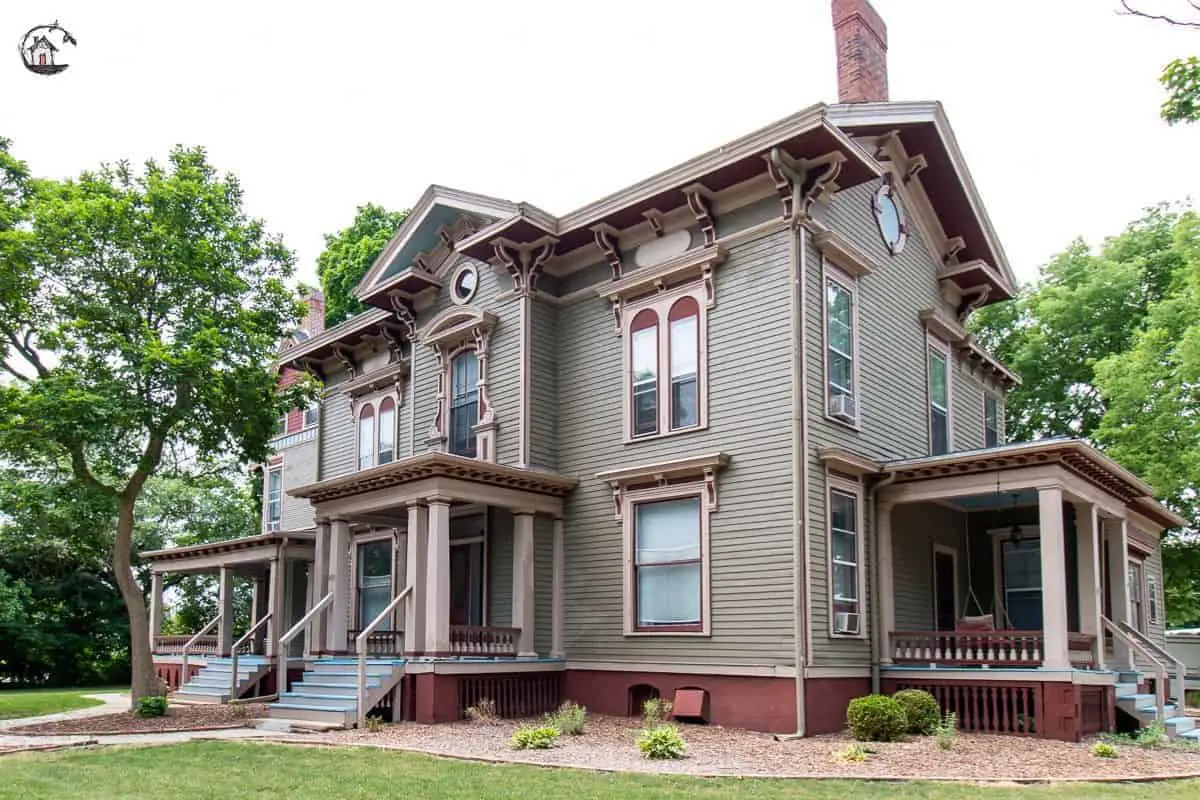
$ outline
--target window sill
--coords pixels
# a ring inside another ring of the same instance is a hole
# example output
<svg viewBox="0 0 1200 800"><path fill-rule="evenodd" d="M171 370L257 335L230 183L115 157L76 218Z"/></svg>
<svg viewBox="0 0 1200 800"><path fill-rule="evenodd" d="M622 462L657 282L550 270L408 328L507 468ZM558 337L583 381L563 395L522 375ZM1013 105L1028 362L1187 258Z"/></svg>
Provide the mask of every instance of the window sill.
<svg viewBox="0 0 1200 800"><path fill-rule="evenodd" d="M862 433L862 429L861 420L857 420L852 422L835 417L827 412L823 415L825 420L852 431L856 433Z"/></svg>
<svg viewBox="0 0 1200 800"><path fill-rule="evenodd" d="M677 429L661 433L641 435L636 437L626 435L622 443L628 445L648 441L653 441L696 432L703 431L708 429L707 420L704 423L690 427Z"/></svg>
<svg viewBox="0 0 1200 800"><path fill-rule="evenodd" d="M652 629L636 629L624 631L623 636L627 638L662 637L701 637L699 638L711 637L710 631L703 627L697 628L686 628L664 629L660 630Z"/></svg>
<svg viewBox="0 0 1200 800"><path fill-rule="evenodd" d="M832 639L856 640L867 641L869 637L865 634L847 634L837 633L830 631L828 636Z"/></svg>

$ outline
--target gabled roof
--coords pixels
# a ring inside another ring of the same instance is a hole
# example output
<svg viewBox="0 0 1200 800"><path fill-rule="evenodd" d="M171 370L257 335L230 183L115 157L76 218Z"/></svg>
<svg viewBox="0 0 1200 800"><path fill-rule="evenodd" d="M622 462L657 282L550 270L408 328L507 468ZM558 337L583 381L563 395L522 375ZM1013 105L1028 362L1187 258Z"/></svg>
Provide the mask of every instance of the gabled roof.
<svg viewBox="0 0 1200 800"><path fill-rule="evenodd" d="M830 106L828 118L843 130L859 136L877 136L898 130L906 150L911 154L922 154L929 164L921 173L921 180L948 237L962 236L966 246L958 256L962 263L979 260L997 270L1009 296L1015 293L1017 281L970 173L941 103L933 101L846 104Z"/></svg>

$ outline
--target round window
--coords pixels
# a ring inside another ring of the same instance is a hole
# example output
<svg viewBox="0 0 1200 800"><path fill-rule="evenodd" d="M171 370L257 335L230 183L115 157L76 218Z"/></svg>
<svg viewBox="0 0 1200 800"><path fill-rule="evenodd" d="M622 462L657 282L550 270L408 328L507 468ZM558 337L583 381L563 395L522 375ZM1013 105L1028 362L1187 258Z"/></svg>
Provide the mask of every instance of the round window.
<svg viewBox="0 0 1200 800"><path fill-rule="evenodd" d="M473 265L466 264L459 268L454 276L452 284L452 295L455 302L462 304L471 300L478 286L478 273Z"/></svg>
<svg viewBox="0 0 1200 800"><path fill-rule="evenodd" d="M886 181L875 194L873 201L873 208L882 238L892 255L896 255L903 249L908 233L908 227L896 193L890 182Z"/></svg>

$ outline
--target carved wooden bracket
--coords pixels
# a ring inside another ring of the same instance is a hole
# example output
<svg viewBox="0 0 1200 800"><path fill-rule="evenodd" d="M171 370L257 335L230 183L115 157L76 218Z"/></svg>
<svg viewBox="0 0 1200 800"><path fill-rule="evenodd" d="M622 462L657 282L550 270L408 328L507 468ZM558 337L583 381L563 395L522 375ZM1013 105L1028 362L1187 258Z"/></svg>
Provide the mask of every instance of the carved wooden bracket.
<svg viewBox="0 0 1200 800"><path fill-rule="evenodd" d="M791 180L783 172L768 153L762 156L766 164L768 176L772 183L781 201L783 213L782 218L786 220L792 218L794 197Z"/></svg>
<svg viewBox="0 0 1200 800"><path fill-rule="evenodd" d="M331 349L335 357L350 373L352 378L358 377L358 366L353 359L351 351L347 348L338 344L334 344Z"/></svg>
<svg viewBox="0 0 1200 800"><path fill-rule="evenodd" d="M714 193L702 184L697 183L686 187L682 190L685 195L689 209L695 217L704 236L704 246L712 246L716 240L715 222L711 212L711 200Z"/></svg>
<svg viewBox="0 0 1200 800"><path fill-rule="evenodd" d="M965 240L960 235L948 239L943 247L943 263L947 265L958 263L958 257L960 253L966 246Z"/></svg>
<svg viewBox="0 0 1200 800"><path fill-rule="evenodd" d="M967 319L972 313L986 302L990 294L992 286L985 285L977 289L965 292L961 301L958 305L956 311L957 320L961 323L965 323Z"/></svg>
<svg viewBox="0 0 1200 800"><path fill-rule="evenodd" d="M396 330L387 325L379 325L379 334L387 343L389 351L389 362L397 362L403 355L403 340L398 334Z"/></svg>
<svg viewBox="0 0 1200 800"><path fill-rule="evenodd" d="M823 201L831 197L836 187L836 180L847 157L839 151L832 151L814 159L802 159L798 164L803 171L804 179L801 186L801 213L808 216L813 203L819 200Z"/></svg>
<svg viewBox="0 0 1200 800"><path fill-rule="evenodd" d="M415 315L409 304L395 291L389 293L389 297L394 313L396 319L400 322L404 329L407 338L411 341L415 340L416 336L416 322Z"/></svg>
<svg viewBox="0 0 1200 800"><path fill-rule="evenodd" d="M910 183L921 171L928 167L928 163L926 157L922 154L918 154L909 158L903 169L903 182L906 184Z"/></svg>
<svg viewBox="0 0 1200 800"><path fill-rule="evenodd" d="M515 290L519 296L533 296L537 291L537 282L541 275L546 262L554 253L558 240L551 237L545 237L531 244L519 244L503 238L491 242L496 259L505 269L513 281Z"/></svg>
<svg viewBox="0 0 1200 800"><path fill-rule="evenodd" d="M607 261L612 271L612 279L617 281L622 275L622 258L619 243L619 230L605 223L592 227L596 243Z"/></svg>
<svg viewBox="0 0 1200 800"><path fill-rule="evenodd" d="M646 219L652 231L656 237L662 237L664 233L663 213L657 209L650 209L642 213Z"/></svg>

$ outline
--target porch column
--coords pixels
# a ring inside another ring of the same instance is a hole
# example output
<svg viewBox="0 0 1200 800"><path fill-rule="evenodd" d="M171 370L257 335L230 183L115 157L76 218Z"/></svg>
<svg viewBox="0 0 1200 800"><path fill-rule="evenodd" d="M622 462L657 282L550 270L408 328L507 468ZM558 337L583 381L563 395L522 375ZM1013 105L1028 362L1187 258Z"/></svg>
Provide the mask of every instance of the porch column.
<svg viewBox="0 0 1200 800"><path fill-rule="evenodd" d="M535 613L534 552L534 514L530 511L515 511L514 516L514 527L512 581L511 626L520 630L517 642L518 656L537 657L534 642Z"/></svg>
<svg viewBox="0 0 1200 800"><path fill-rule="evenodd" d="M1094 649L1095 665L1099 670L1104 668L1103 630L1100 620L1102 609L1100 558L1097 509L1094 504L1076 503L1075 508L1080 627L1082 633L1095 637Z"/></svg>
<svg viewBox="0 0 1200 800"><path fill-rule="evenodd" d="M163 618L163 574L157 571L152 573L151 580L149 626L149 631L151 651L154 651L156 639L161 635Z"/></svg>
<svg viewBox="0 0 1200 800"><path fill-rule="evenodd" d="M1065 542L1063 518L1063 496L1060 486L1038 488L1041 545L1040 550L1042 582L1044 643L1043 666L1052 669L1069 669L1069 659L1067 611Z"/></svg>
<svg viewBox="0 0 1200 800"><path fill-rule="evenodd" d="M426 625L425 638L427 655L450 655L450 501L447 497L436 496L428 499L428 542L427 546Z"/></svg>
<svg viewBox="0 0 1200 800"><path fill-rule="evenodd" d="M250 611L250 626L256 624L267 612L265 607L268 596L264 586L264 577L255 575L252 580ZM253 647L252 652L257 653L263 653L263 642L265 633L264 629L259 629L255 634L252 640Z"/></svg>
<svg viewBox="0 0 1200 800"><path fill-rule="evenodd" d="M1108 580L1112 619L1116 623L1124 622L1131 625L1130 596L1128 581L1128 534L1127 521L1123 519L1108 519L1104 521L1105 536L1108 546ZM1115 667L1119 669L1134 669L1134 652L1115 636L1113 642Z"/></svg>
<svg viewBox="0 0 1200 800"><path fill-rule="evenodd" d="M878 598L879 618L876 633L880 664L890 664L894 661L890 637L895 628L894 550L892 536L892 503L876 499L876 549L875 556L878 567Z"/></svg>
<svg viewBox="0 0 1200 800"><path fill-rule="evenodd" d="M349 606L351 591L348 583L350 535L349 522L341 519L335 519L330 521L330 548L328 558L327 591L332 591L334 595L326 620L326 652L335 653L343 653L348 651L347 636L350 610Z"/></svg>
<svg viewBox="0 0 1200 800"><path fill-rule="evenodd" d="M565 609L565 552L564 525L562 517L555 517L553 523L552 558L552 618L551 647L550 656L554 658L565 658L563 642Z"/></svg>
<svg viewBox="0 0 1200 800"><path fill-rule="evenodd" d="M220 656L227 657L231 654L233 638L233 571L231 567L221 566L219 576L219 607L220 619L218 623L218 652Z"/></svg>
<svg viewBox="0 0 1200 800"><path fill-rule="evenodd" d="M279 641L288 628L285 601L286 561L284 548L281 546L269 563L267 609L271 616L267 626L265 654L269 656L279 656L280 676L286 673L284 646Z"/></svg>
<svg viewBox="0 0 1200 800"><path fill-rule="evenodd" d="M426 578L428 538L428 512L425 504L413 503L408 506L406 570L406 585L413 588L405 607L404 633L405 655L416 656L424 652L427 599Z"/></svg>
<svg viewBox="0 0 1200 800"><path fill-rule="evenodd" d="M322 519L315 523L314 558L310 573L312 604L320 601L329 590L329 559L331 532L329 520ZM310 627L305 636L305 647L308 652L318 654L326 650L326 621L330 612L327 608L312 619Z"/></svg>

